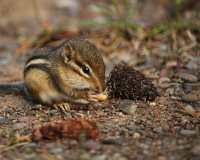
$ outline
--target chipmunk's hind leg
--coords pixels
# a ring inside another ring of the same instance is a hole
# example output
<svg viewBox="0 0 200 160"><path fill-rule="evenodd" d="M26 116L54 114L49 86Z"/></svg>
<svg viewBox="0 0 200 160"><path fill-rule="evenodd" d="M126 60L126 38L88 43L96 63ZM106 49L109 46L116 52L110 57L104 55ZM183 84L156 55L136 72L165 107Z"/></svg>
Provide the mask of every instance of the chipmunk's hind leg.
<svg viewBox="0 0 200 160"><path fill-rule="evenodd" d="M53 84L51 77L49 77L49 74L45 71L40 69L34 68L33 68L26 72L24 79L25 81L25 85L30 95L31 96L37 101L44 104L51 104L56 100L60 99L60 95L59 93Z"/></svg>

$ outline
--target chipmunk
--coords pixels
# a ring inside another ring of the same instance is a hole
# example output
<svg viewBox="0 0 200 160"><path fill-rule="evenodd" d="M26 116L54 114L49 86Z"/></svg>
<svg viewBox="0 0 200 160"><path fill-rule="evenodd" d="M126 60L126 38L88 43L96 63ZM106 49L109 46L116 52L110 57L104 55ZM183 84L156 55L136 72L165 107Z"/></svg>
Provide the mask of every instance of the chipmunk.
<svg viewBox="0 0 200 160"><path fill-rule="evenodd" d="M86 100L86 102L103 100L107 98L102 94L105 89L105 67L104 62L99 50L93 44L86 40L76 39L67 40L63 43L57 47L52 49L48 48L36 49L33 53L27 60L24 67L24 81L16 84L0 84L0 93L19 93L24 95L30 98L34 101L38 103L45 104L63 104L64 102L81 103Z"/></svg>

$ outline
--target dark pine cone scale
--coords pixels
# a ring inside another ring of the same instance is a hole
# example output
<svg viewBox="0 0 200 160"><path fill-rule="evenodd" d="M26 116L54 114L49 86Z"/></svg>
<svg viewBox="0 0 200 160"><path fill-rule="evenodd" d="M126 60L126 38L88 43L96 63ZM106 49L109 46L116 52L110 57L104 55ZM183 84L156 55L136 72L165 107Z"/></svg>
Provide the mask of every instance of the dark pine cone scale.
<svg viewBox="0 0 200 160"><path fill-rule="evenodd" d="M113 69L109 75L107 82L107 89L109 98L122 99L138 100L153 101L158 95L158 93L155 87L152 83L152 81L144 76L143 74L124 63L119 63L121 64L115 65Z"/></svg>

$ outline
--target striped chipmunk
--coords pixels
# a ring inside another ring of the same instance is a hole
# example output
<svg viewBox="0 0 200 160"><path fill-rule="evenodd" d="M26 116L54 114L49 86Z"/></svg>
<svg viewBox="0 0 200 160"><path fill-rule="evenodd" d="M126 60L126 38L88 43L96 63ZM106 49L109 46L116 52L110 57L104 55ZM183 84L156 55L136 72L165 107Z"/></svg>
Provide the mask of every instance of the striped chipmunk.
<svg viewBox="0 0 200 160"><path fill-rule="evenodd" d="M27 60L25 64L23 73L24 79L23 81L18 83L4 84L0 84L0 93L8 94L9 93L18 93L25 96L25 98L31 99L34 102L41 104L46 104L54 106L64 111L69 110L69 103L88 103L94 101L104 101L107 97L104 91L105 89L105 66L100 51L93 44L86 40L80 39L70 39L72 40L67 40L59 46L52 49L48 48L36 49Z"/></svg>

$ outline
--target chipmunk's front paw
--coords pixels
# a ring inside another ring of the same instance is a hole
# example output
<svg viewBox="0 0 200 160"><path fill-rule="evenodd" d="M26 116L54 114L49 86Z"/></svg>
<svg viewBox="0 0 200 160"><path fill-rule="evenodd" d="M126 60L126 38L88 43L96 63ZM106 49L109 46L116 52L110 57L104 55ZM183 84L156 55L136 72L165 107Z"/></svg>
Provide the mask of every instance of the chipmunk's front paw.
<svg viewBox="0 0 200 160"><path fill-rule="evenodd" d="M69 103L60 103L58 104L54 104L53 107L58 110L59 110L63 113L65 114L69 112L70 111L70 107Z"/></svg>

